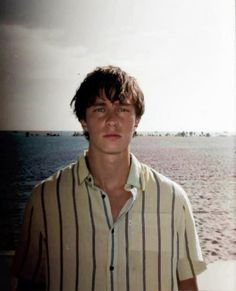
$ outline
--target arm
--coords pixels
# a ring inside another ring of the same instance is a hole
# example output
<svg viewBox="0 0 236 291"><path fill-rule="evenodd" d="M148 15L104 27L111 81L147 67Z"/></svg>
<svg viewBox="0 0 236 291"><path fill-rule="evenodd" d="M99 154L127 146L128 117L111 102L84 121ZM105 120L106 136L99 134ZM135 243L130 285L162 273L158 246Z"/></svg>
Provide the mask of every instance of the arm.
<svg viewBox="0 0 236 291"><path fill-rule="evenodd" d="M197 282L196 283L196 278L191 278L186 280L180 281L179 280L178 285L179 291L198 291Z"/></svg>
<svg viewBox="0 0 236 291"><path fill-rule="evenodd" d="M12 262L11 271L11 291L29 290L32 291L38 289L34 289L35 283L43 281L43 278L41 278L41 274L45 274L42 272L44 269L43 253L44 247L43 242L41 215L40 195L35 196L36 192L34 192L29 199L26 205L19 243L17 248ZM43 290L42 288L37 290Z"/></svg>
<svg viewBox="0 0 236 291"><path fill-rule="evenodd" d="M196 276L202 272L206 269L206 265L202 257L201 249L193 215L191 206L188 198L186 193L183 191L181 196L183 205L182 211L179 215L180 218L177 229L178 247L179 257L178 255L177 272L179 290L198 290Z"/></svg>

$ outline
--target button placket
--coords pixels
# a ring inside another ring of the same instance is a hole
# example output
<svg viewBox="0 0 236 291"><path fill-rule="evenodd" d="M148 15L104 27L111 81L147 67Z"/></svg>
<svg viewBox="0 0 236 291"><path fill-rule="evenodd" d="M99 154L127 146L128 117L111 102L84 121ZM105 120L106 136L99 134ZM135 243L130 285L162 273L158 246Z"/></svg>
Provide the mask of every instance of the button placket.
<svg viewBox="0 0 236 291"><path fill-rule="evenodd" d="M107 195L103 192L100 189L100 193L102 200L102 201L104 212L105 217L109 230L111 229L113 221L111 215L111 213L107 199L106 200Z"/></svg>
<svg viewBox="0 0 236 291"><path fill-rule="evenodd" d="M115 252L116 254L115 249L116 246L115 241L115 231L114 227L113 227L110 232L110 251L110 257L109 270L110 274L109 274L110 279L110 283L111 291L115 290L114 289L114 282L115 282L114 278L116 274L115 273Z"/></svg>

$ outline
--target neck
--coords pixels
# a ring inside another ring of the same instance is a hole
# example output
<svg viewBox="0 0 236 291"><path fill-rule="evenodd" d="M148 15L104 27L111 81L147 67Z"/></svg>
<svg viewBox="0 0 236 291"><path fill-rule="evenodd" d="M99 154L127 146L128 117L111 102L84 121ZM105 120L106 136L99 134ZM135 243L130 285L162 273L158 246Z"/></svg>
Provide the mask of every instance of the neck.
<svg viewBox="0 0 236 291"><path fill-rule="evenodd" d="M99 187L105 191L111 191L119 189L123 189L128 177L130 164L130 152L128 151L123 153L117 154L97 154L93 151L89 150L88 153L88 159L89 167L90 171L94 178L95 184Z"/></svg>

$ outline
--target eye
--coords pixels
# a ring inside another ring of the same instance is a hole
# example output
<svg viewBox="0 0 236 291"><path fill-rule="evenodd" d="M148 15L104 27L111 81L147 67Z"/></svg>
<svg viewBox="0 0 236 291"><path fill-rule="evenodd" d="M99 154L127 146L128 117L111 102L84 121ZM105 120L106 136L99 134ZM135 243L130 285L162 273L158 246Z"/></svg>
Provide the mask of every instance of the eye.
<svg viewBox="0 0 236 291"><path fill-rule="evenodd" d="M118 110L120 112L129 112L129 109L126 107L119 107Z"/></svg>
<svg viewBox="0 0 236 291"><path fill-rule="evenodd" d="M94 109L94 112L101 112L101 113L105 112L105 108L103 107L98 107Z"/></svg>

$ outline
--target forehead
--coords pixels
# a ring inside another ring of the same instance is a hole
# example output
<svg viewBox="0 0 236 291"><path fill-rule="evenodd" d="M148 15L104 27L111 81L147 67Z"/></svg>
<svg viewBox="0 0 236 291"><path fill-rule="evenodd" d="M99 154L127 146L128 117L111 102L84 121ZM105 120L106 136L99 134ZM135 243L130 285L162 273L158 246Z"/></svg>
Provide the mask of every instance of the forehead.
<svg viewBox="0 0 236 291"><path fill-rule="evenodd" d="M125 96L117 96L114 91L110 93L109 97L107 97L107 96L104 89L99 89L99 93L98 94L95 98L94 101L95 103L100 102L110 102L116 104L133 104L133 99L131 95Z"/></svg>

